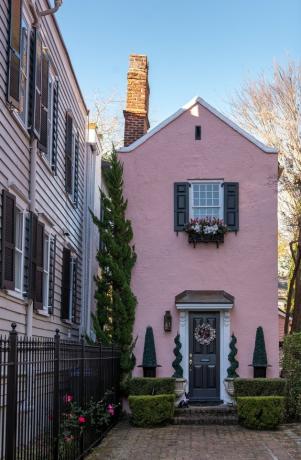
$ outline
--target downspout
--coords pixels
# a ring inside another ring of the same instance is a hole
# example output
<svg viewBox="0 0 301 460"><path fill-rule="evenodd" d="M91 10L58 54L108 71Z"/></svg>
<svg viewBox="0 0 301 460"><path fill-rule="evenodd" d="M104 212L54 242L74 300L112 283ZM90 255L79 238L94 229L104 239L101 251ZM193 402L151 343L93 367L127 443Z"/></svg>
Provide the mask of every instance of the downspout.
<svg viewBox="0 0 301 460"><path fill-rule="evenodd" d="M30 152L30 180L29 187L30 209L31 212L35 213L36 209L36 172L37 158L38 144L37 139L33 139L29 148ZM40 26L40 17L55 13L59 9L63 2L63 0L55 0L55 7L39 12L36 11L36 7L32 0L29 0L29 7L32 15L34 19L33 26L38 27ZM32 336L33 324L33 300L31 299L28 303L27 311L26 316L26 334L29 338Z"/></svg>
<svg viewBox="0 0 301 460"><path fill-rule="evenodd" d="M37 153L38 146L37 143L37 139L33 139L31 143L30 150L30 180L29 185L30 207L30 212L35 213L36 209L36 175ZM27 310L26 325L26 335L31 338L32 334L33 314L33 301L31 298L28 304Z"/></svg>

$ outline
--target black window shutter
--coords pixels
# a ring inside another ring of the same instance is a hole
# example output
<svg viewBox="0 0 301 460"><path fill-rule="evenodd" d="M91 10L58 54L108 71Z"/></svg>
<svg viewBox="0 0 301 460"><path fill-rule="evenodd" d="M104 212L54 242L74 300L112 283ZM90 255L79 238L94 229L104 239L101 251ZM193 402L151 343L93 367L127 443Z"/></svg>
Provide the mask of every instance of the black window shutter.
<svg viewBox="0 0 301 460"><path fill-rule="evenodd" d="M239 183L233 182L224 182L224 221L228 228L228 231L239 231Z"/></svg>
<svg viewBox="0 0 301 460"><path fill-rule="evenodd" d="M72 262L73 264L73 271L72 290L72 318L74 323L76 324L80 324L80 313L77 307L77 259L73 258Z"/></svg>
<svg viewBox="0 0 301 460"><path fill-rule="evenodd" d="M77 132L75 139L75 149L74 168L74 203L77 207L78 203L78 188L79 176L78 178L79 172L79 133Z"/></svg>
<svg viewBox="0 0 301 460"><path fill-rule="evenodd" d="M184 230L185 226L189 220L189 183L183 182L174 183L174 231L178 232Z"/></svg>
<svg viewBox="0 0 301 460"><path fill-rule="evenodd" d="M53 93L53 106L52 110L53 110L52 141L52 162L51 167L55 174L56 174L57 170L57 155L58 133L58 107L59 87L59 83L57 80L54 84Z"/></svg>
<svg viewBox="0 0 301 460"><path fill-rule="evenodd" d="M15 197L4 189L2 192L2 221L1 244L1 287L4 289L8 289L13 290L15 286L15 236L16 214L16 204Z"/></svg>
<svg viewBox="0 0 301 460"><path fill-rule="evenodd" d="M29 264L28 285L28 298L35 300L36 282L37 260L37 232L38 218L35 213L31 212L30 214L29 239L29 259L28 266Z"/></svg>
<svg viewBox="0 0 301 460"><path fill-rule="evenodd" d="M23 293L24 297L29 297L29 273L30 265L29 267L30 261L30 237L31 233L30 228L30 218L28 215L25 219L25 228L24 249L24 266L23 287Z"/></svg>
<svg viewBox="0 0 301 460"><path fill-rule="evenodd" d="M63 256L62 275L62 279L61 312L61 319L69 319L69 305L70 297L71 281L70 277L71 273L71 252L68 248L63 248Z"/></svg>
<svg viewBox="0 0 301 460"><path fill-rule="evenodd" d="M36 252L36 266L35 281L35 285L34 306L35 310L39 310L43 309L43 282L44 260L44 225L38 221L37 224Z"/></svg>
<svg viewBox="0 0 301 460"><path fill-rule="evenodd" d="M34 37L34 68L33 91L33 102L32 106L33 114L32 119L33 127L32 125L34 135L40 140L41 128L41 107L42 99L41 101L42 93L42 42L40 32L35 28Z"/></svg>
<svg viewBox="0 0 301 460"><path fill-rule="evenodd" d="M42 56L42 66L41 64L42 72L41 95L41 118L40 137L39 148L45 153L47 153L48 139L48 95L49 73L49 59L47 53L43 51Z"/></svg>
<svg viewBox="0 0 301 460"><path fill-rule="evenodd" d="M8 71L7 100L12 106L19 110L21 105L20 96L20 86L21 64L21 33L22 11L22 0L10 0L10 16L9 39L9 48Z"/></svg>
<svg viewBox="0 0 301 460"><path fill-rule="evenodd" d="M54 310L54 301L55 279L55 268L56 246L56 238L55 236L50 238L50 250L49 271L49 287L48 310L49 314L53 314Z"/></svg>
<svg viewBox="0 0 301 460"><path fill-rule="evenodd" d="M73 133L73 119L72 115L68 112L67 111L66 118L66 128L65 151L65 188L68 194L72 193L72 163Z"/></svg>

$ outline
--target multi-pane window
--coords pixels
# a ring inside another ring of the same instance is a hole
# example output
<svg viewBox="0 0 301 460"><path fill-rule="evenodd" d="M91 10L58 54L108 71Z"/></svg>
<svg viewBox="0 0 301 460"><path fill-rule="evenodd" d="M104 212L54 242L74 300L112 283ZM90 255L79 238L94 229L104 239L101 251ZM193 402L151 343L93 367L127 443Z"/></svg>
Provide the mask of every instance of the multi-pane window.
<svg viewBox="0 0 301 460"><path fill-rule="evenodd" d="M50 263L50 237L49 235L45 233L44 238L43 248L44 252L43 263L43 308L44 310L48 310L49 289L49 285Z"/></svg>
<svg viewBox="0 0 301 460"><path fill-rule="evenodd" d="M15 290L22 293L23 275L23 265L24 249L23 251L24 245L23 239L24 227L24 216L23 212L16 208L15 244Z"/></svg>
<svg viewBox="0 0 301 460"><path fill-rule="evenodd" d="M29 61L29 28L28 23L24 17L22 17L21 30L21 50L20 57L21 61L20 86L20 107L19 116L25 126L27 126L28 90L28 83Z"/></svg>
<svg viewBox="0 0 301 460"><path fill-rule="evenodd" d="M223 214L223 208L221 188L221 184L218 182L202 182L198 183L191 183L191 218L202 218L209 217L222 218Z"/></svg>
<svg viewBox="0 0 301 460"><path fill-rule="evenodd" d="M70 262L70 280L69 291L68 314L68 318L71 322L72 321L73 313L74 292L73 287L73 282L75 273L75 269L76 259L72 256L71 255Z"/></svg>

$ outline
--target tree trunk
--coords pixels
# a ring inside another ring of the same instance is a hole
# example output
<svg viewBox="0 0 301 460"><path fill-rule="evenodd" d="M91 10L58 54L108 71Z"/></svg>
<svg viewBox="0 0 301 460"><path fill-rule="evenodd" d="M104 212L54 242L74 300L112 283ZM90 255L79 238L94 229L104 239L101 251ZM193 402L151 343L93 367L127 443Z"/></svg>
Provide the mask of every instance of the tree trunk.
<svg viewBox="0 0 301 460"><path fill-rule="evenodd" d="M298 272L300 268L301 256L301 250L299 242L298 245L296 252L296 257L294 257L293 256L295 265L289 285L287 300L286 313L284 331L285 335L287 335L289 331L289 323L291 315L291 308L293 295L294 291L295 283Z"/></svg>
<svg viewBox="0 0 301 460"><path fill-rule="evenodd" d="M295 282L294 308L293 315L292 328L291 332L300 332L301 330L301 273L300 254L301 250L300 243L300 234L299 237L298 246L297 248L295 260L296 277Z"/></svg>

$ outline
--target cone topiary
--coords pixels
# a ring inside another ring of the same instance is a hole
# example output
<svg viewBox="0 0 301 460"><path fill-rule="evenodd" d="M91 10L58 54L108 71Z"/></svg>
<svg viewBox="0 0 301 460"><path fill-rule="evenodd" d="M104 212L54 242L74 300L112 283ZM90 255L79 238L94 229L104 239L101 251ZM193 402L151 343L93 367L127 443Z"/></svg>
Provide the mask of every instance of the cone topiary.
<svg viewBox="0 0 301 460"><path fill-rule="evenodd" d="M255 346L253 356L253 361L252 363L253 367L268 367L266 349L265 344L264 333L262 327L260 327L262 326L258 327L256 333Z"/></svg>
<svg viewBox="0 0 301 460"><path fill-rule="evenodd" d="M236 346L237 340L234 334L232 334L230 344L229 346L231 351L230 352L228 356L228 359L230 363L229 369L228 367L227 372L227 377L230 378L235 378L239 377L239 376L236 371L236 370L239 366L239 364L235 357L236 357L237 353L237 349Z"/></svg>
<svg viewBox="0 0 301 460"><path fill-rule="evenodd" d="M181 363L182 359L183 358L181 353L180 350L182 347L180 340L180 336L178 333L174 340L174 342L176 346L173 351L174 355L175 355L175 359L172 364L172 368L173 367L175 371L172 377L177 378L183 378L183 369L180 363Z"/></svg>
<svg viewBox="0 0 301 460"><path fill-rule="evenodd" d="M155 377L156 375L156 367L158 367L157 363L155 346L154 339L153 330L151 326L148 326L146 330L145 337L144 349L142 366L144 371L144 377Z"/></svg>

